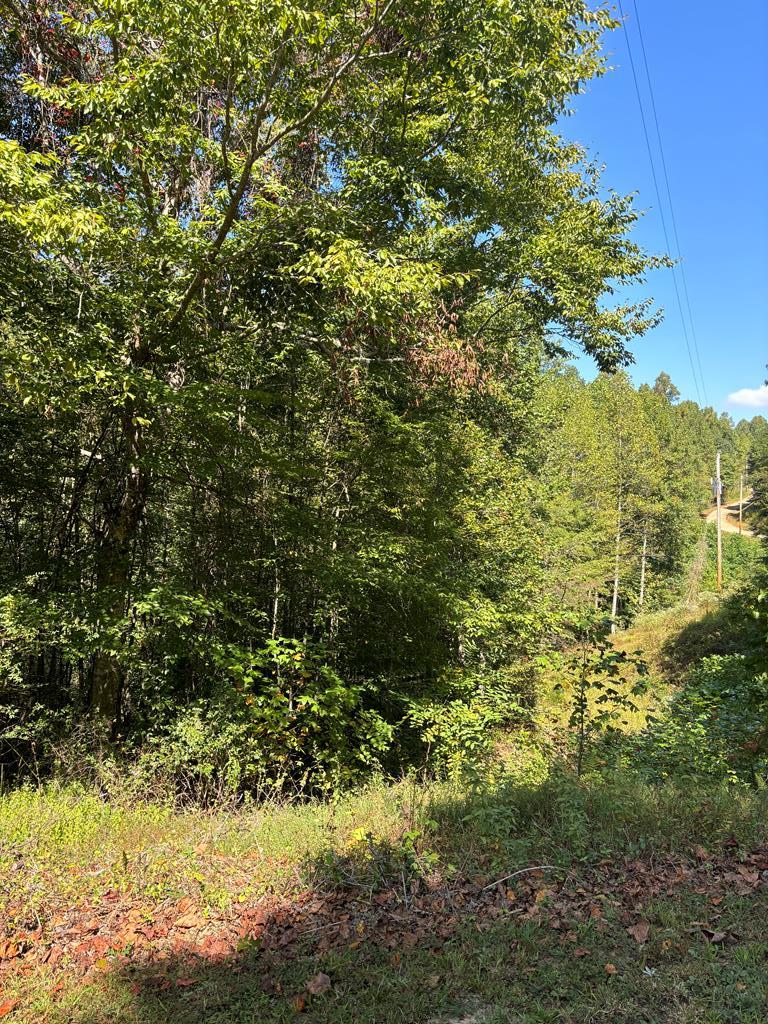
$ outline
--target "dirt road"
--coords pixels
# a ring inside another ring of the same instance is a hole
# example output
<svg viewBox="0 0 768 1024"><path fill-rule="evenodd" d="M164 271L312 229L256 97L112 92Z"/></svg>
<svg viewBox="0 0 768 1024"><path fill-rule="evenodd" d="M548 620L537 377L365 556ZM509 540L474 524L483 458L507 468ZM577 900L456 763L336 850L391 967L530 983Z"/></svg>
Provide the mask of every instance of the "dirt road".
<svg viewBox="0 0 768 1024"><path fill-rule="evenodd" d="M739 533L739 502L723 505L722 510L722 529L723 533ZM705 513L705 518L708 523L716 523L717 513L716 506ZM744 524L741 531L744 536L754 536L753 532ZM746 512L752 499L750 498L744 501L743 507L743 511Z"/></svg>

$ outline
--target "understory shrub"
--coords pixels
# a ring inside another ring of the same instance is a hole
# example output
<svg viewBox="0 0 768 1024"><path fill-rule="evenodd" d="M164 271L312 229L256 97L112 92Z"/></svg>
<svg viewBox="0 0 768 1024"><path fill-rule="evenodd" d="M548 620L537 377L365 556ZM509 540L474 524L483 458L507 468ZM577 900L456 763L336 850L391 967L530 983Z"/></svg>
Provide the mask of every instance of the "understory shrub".
<svg viewBox="0 0 768 1024"><path fill-rule="evenodd" d="M456 673L444 680L441 687L431 690L427 698L406 701L406 725L416 731L430 766L448 777L471 776L482 772L492 756L502 727L524 728L532 722L533 694L533 676L525 670L508 669L496 671Z"/></svg>
<svg viewBox="0 0 768 1024"><path fill-rule="evenodd" d="M165 727L150 734L138 760L143 773L168 777L197 798L216 795L221 792L296 791L330 791L345 787L362 773L374 770L392 741L392 728L366 701L367 686L347 684L323 659L322 653L296 640L275 638L253 654L231 645L216 656L223 675L211 696L191 703L176 714Z"/></svg>
<svg viewBox="0 0 768 1024"><path fill-rule="evenodd" d="M763 782L768 778L768 673L757 670L754 660L743 654L707 656L692 670L683 688L668 705L663 717L646 732L633 756L636 764L653 777L686 777L707 776L734 781Z"/></svg>

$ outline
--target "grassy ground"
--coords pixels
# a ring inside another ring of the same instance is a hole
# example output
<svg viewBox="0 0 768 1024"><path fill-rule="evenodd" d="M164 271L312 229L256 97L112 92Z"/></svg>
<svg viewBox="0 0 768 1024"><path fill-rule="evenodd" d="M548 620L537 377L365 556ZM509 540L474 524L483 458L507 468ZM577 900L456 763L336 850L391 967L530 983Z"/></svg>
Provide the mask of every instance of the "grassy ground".
<svg viewBox="0 0 768 1024"><path fill-rule="evenodd" d="M653 786L628 773L577 779L557 767L567 706L554 690L542 700L538 740L506 742L495 771L473 785L407 780L395 785L381 782L335 803L192 811L144 802L112 800L76 788L19 789L0 798L0 891L6 938L0 941L0 1015L20 1024L192 1024L274 1024L291 1021L386 1024L470 1023L764 1024L768 1016L768 794L751 788L668 782ZM706 648L729 643L730 606L715 601L646 618L619 641L629 649L644 647L656 680L673 677ZM662 703L671 684L658 681L648 702ZM649 704L640 708L628 729L642 728Z"/></svg>
<svg viewBox="0 0 768 1024"><path fill-rule="evenodd" d="M101 813L80 795L52 790L14 798L13 848L20 870L5 869L7 910L14 921L13 935L29 935L29 952L6 963L4 1000L17 1001L13 1018L26 1022L278 1022L295 1020L395 1022L445 1020L483 1011L476 1021L549 1021L758 1022L765 1021L768 946L762 922L768 906L765 798L754 791L643 786L631 779L583 783L557 778L530 787L502 783L470 795L457 786L434 786L414 800L411 786L373 788L337 807L321 806L221 815L182 815L143 806ZM216 889L196 879L223 857L232 870L216 872ZM267 931L251 930L254 908L269 907ZM321 973L331 981L327 990L313 996L307 988ZM51 965L44 953L58 942L65 954ZM496 885L495 881L524 868L541 867ZM135 871L140 853L147 871ZM8 888L14 875L25 886Z"/></svg>

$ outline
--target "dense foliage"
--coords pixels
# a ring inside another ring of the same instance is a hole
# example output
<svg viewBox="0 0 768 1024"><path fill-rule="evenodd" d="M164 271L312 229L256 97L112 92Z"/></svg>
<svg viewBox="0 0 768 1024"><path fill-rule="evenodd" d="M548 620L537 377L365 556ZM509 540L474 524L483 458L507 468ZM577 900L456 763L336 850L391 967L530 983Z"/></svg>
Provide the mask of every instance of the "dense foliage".
<svg viewBox="0 0 768 1024"><path fill-rule="evenodd" d="M601 191L596 169L555 131L570 95L603 69L599 37L612 21L580 0L488 0L296 6L281 0L69 1L63 13L31 0L14 0L0 32L0 460L0 604L3 762L9 769L50 764L57 743L67 740L70 760L106 740L141 749L151 771L249 789L262 785L337 785L370 768L433 755L444 764L487 741L488 726L524 717L533 697L534 658L544 646L563 642L562 609L590 604L620 620L679 591L694 552L715 449L722 447L730 485L745 460L750 432L678 398L668 378L636 391L624 373L630 340L657 322L651 309L610 303L614 284L637 281L656 263L631 242L632 202ZM604 372L587 385L564 362L571 347L590 353Z"/></svg>

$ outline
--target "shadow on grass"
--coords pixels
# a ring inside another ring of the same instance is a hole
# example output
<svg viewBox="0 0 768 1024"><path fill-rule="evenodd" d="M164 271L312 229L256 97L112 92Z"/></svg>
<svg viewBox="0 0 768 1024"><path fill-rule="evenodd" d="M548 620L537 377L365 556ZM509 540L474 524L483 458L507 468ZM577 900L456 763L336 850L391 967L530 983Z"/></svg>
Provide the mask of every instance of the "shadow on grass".
<svg viewBox="0 0 768 1024"><path fill-rule="evenodd" d="M533 787L503 783L474 793L445 790L428 809L420 833L414 827L395 843L364 837L345 855L331 850L305 864L306 893L245 908L213 927L178 932L167 950L131 949L99 962L83 985L42 1001L25 1020L61 1024L262 1024L423 1024L474 1020L474 1024L573 1022L609 1017L618 1024L655 1024L666 1019L668 997L677 991L677 974L661 982L659 965L670 964L689 980L695 967L702 977L686 994L703 1014L715 979L728 1015L684 1018L760 1024L755 985L765 984L768 946L755 947L753 980L734 950L730 960L687 934L688 923L709 917L709 893L676 893L664 913L644 910L654 923L653 952L640 951L625 927L647 896L639 889L627 888L628 901L615 895L633 869L631 859L652 853L646 864L669 852L695 863L689 849L696 842L714 851L750 847L765 840L766 800L759 794L714 786L647 786L631 778L582 782L563 776ZM745 928L768 909L761 894L759 912L744 902ZM518 871L516 879L487 885ZM702 961L691 961L693 942Z"/></svg>
<svg viewBox="0 0 768 1024"><path fill-rule="evenodd" d="M760 630L747 611L748 595L741 590L727 596L700 618L690 622L668 639L661 649L661 661L663 669L674 679L679 679L703 658L714 655L747 654L759 648L761 639Z"/></svg>

